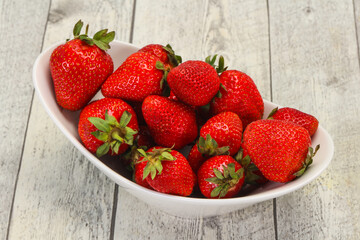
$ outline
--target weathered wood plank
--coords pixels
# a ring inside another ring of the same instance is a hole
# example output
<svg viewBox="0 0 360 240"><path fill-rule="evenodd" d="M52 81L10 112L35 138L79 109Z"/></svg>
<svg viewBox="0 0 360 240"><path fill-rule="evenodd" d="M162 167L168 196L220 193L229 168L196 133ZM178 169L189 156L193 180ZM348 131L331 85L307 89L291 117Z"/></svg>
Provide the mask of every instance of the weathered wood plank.
<svg viewBox="0 0 360 240"><path fill-rule="evenodd" d="M176 52L183 57L183 61L193 59L202 59L211 54L218 53L224 55L226 62L230 67L245 71L254 78L264 98L270 99L270 85L268 27L266 1L205 1L144 1L138 0L136 6L133 42L140 47L150 43L171 44ZM118 201L114 239L237 239L249 237L253 239L275 239L272 200L227 215L205 219L185 219L172 216L150 208L146 204L127 194L123 189L119 189Z"/></svg>
<svg viewBox="0 0 360 240"><path fill-rule="evenodd" d="M9 239L109 239L111 231L112 210L115 184L99 171L80 154L54 125L35 96L32 108L21 168L15 198L9 235ZM73 26L78 19L90 24L90 34L94 34L96 30L106 27L117 31L117 39L129 41L133 5L132 1L108 1L104 2L92 1L71 1L53 0L51 5L50 14L45 37L44 47L67 38L71 36Z"/></svg>
<svg viewBox="0 0 360 240"><path fill-rule="evenodd" d="M360 140L359 129L360 125L358 120L360 116L358 109L360 102L359 90L360 86L359 80L360 76L353 7L352 1L315 1L269 1L272 78L272 90L274 102L297 108L317 116L320 122L332 135L335 145L335 155L329 168L315 181L302 189L277 200L277 222L279 239L360 239L360 213L359 208L360 196L359 191L360 183L356 180L360 171L358 156Z"/></svg>
<svg viewBox="0 0 360 240"><path fill-rule="evenodd" d="M1 139L0 150L1 154L0 161L0 187L1 191L0 198L0 239L6 238L12 202L17 175L21 160L22 148L33 94L33 90L31 78L31 70L34 59L40 51L44 29L46 23L49 1L10 1L4 0L0 2L0 31L1 35L0 42L0 81L1 85L0 90L0 125Z"/></svg>

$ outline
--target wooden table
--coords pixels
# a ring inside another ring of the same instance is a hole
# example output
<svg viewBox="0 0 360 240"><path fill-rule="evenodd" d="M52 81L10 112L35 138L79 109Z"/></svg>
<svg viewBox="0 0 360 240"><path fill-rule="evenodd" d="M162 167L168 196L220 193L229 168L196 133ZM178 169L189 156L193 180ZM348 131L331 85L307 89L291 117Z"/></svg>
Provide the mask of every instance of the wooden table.
<svg viewBox="0 0 360 240"><path fill-rule="evenodd" d="M0 113L1 152L0 165L0 239L360 239L360 195L359 190L360 156L360 77L359 58L360 0L311 0L307 1L265 0L218 1L104 0L71 1L59 0L0 0ZM332 135L335 145L335 153L332 163L320 177L300 190L276 199L263 202L233 213L211 218L186 219L170 216L149 207L120 188L97 169L76 150L48 117L34 92L31 75L33 62L39 53L52 44L71 37L73 24L80 19L90 24L90 33L105 27L116 31L116 39L142 46L149 43L171 43L174 49L185 59L203 59L208 55L216 53L222 54L231 68L246 72L254 79L263 97L284 106L294 107L317 116L321 124Z"/></svg>

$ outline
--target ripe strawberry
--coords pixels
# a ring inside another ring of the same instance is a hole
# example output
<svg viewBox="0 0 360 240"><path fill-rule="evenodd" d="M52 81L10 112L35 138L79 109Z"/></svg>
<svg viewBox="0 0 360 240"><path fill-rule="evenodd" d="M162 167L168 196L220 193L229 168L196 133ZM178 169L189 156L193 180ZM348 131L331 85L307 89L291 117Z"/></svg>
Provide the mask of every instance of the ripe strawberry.
<svg viewBox="0 0 360 240"><path fill-rule="evenodd" d="M159 58L159 62L160 61L165 65L163 66L168 66L171 68L178 66L178 65L181 61L181 57L177 55L175 55L175 53L170 45L168 44L165 46L158 44L149 44L140 49L138 52L146 52L151 54Z"/></svg>
<svg viewBox="0 0 360 240"><path fill-rule="evenodd" d="M244 175L242 166L238 163L230 156L223 155L213 157L205 161L201 166L198 172L198 181L200 190L203 195L208 198L227 198L232 197L240 191L242 186L244 182Z"/></svg>
<svg viewBox="0 0 360 240"><path fill-rule="evenodd" d="M176 101L180 101L179 100L171 90L170 93L168 97L168 98Z"/></svg>
<svg viewBox="0 0 360 240"><path fill-rule="evenodd" d="M206 159L210 158L210 156L203 155L199 150L198 145L198 140L195 145L194 144L190 151L187 157L187 159L194 172L197 173L197 172L200 167L202 163L206 161Z"/></svg>
<svg viewBox="0 0 360 240"><path fill-rule="evenodd" d="M308 130L310 136L313 136L317 129L319 124L319 121L313 116L296 109L287 107L283 107L285 108L279 108L281 109L276 108L271 112L268 118L272 119L283 120L293 122L303 127Z"/></svg>
<svg viewBox="0 0 360 240"><path fill-rule="evenodd" d="M193 191L196 181L196 177L185 157L180 153L169 148L154 147L145 152L141 149L138 149L142 156L136 164L135 167L135 180L140 182L145 180L154 190L164 193L175 194L173 195L189 196Z"/></svg>
<svg viewBox="0 0 360 240"><path fill-rule="evenodd" d="M144 101L142 107L143 115L152 136L158 145L166 147L172 147L175 149L179 149L192 142L197 137L198 131L195 114L194 110L189 106L181 102L172 100L166 97L154 95L149 95Z"/></svg>
<svg viewBox="0 0 360 240"><path fill-rule="evenodd" d="M87 36L88 25L85 34L79 34L84 23L79 20L74 28L74 39L69 41L57 47L52 53L50 59L50 67L51 75L53 80L56 99L59 105L66 109L74 111L81 109L92 99L108 76L113 72L113 62L110 56L105 51L110 48L109 43L114 39L115 33L111 32L107 33L107 28L96 33L92 39Z"/></svg>
<svg viewBox="0 0 360 240"><path fill-rule="evenodd" d="M195 171L196 171L203 161L212 156L219 155L227 154L232 155L236 154L239 150L241 145L242 137L242 132L243 130L241 121L238 115L232 112L223 112L209 119L203 126L200 130L200 135L199 139L197 143L191 150L188 157L188 161Z"/></svg>
<svg viewBox="0 0 360 240"><path fill-rule="evenodd" d="M159 96L162 92L162 83L164 74L164 70L160 70L155 66L159 60L155 55L145 52L136 52L128 57L122 64L104 83L101 88L102 94L106 97L120 98L124 100L133 101L143 101L147 96L155 94Z"/></svg>
<svg viewBox="0 0 360 240"><path fill-rule="evenodd" d="M170 88L178 99L190 105L197 106L202 106L208 104L211 100L217 93L220 87L220 81L216 70L209 64L203 61L187 61L174 68L168 73L167 78L167 82Z"/></svg>
<svg viewBox="0 0 360 240"><path fill-rule="evenodd" d="M253 162L267 179L277 182L287 182L292 180L296 177L302 175L307 168L312 163L312 159L319 148L319 144L314 151L311 147L311 139L308 131L304 128L294 123L280 120L273 120L267 119L265 120L259 120L249 124L245 130L243 136L243 147Z"/></svg>
<svg viewBox="0 0 360 240"><path fill-rule="evenodd" d="M88 105L81 111L79 119L78 130L79 135L83 143L88 150L96 154L100 157L106 154L110 151L111 154L116 155L125 152L129 145L132 145L134 137L139 129L137 119L134 110L125 102L120 99L104 98L93 102Z"/></svg>
<svg viewBox="0 0 360 240"><path fill-rule="evenodd" d="M264 105L263 100L255 84L251 78L246 74L236 70L225 70L220 76L220 80L224 87L225 88L220 88L221 98L215 97L214 100L210 104L210 111L212 115L215 115L225 111L231 111L238 114L243 124L244 130L248 124L253 121L261 119L263 115L264 111Z"/></svg>

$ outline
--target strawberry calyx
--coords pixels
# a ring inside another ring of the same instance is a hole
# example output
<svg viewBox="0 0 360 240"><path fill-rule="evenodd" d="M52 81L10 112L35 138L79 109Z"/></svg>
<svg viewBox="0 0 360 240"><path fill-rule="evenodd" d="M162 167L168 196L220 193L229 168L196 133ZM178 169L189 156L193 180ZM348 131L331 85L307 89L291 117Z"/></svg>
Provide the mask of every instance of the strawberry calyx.
<svg viewBox="0 0 360 240"><path fill-rule="evenodd" d="M240 151L237 153L235 157L234 157L237 162L241 164L245 171L245 177L244 181L246 184L257 185L258 185L257 180L261 179L260 178L260 176L255 173L259 171L259 170L256 166L251 160L250 156L249 155L243 156L243 151L241 148Z"/></svg>
<svg viewBox="0 0 360 240"><path fill-rule="evenodd" d="M268 119L273 119L273 115L278 111L278 107L277 107L273 109L269 114L267 118Z"/></svg>
<svg viewBox="0 0 360 240"><path fill-rule="evenodd" d="M100 157L108 153L110 149L117 155L119 151L119 147L123 144L133 145L134 136L138 131L134 130L127 126L131 119L132 115L128 111L124 111L118 123L117 119L113 116L108 114L108 109L105 112L105 119L97 117L89 117L88 119L98 130L90 133L99 140L104 142L96 151L96 156Z"/></svg>
<svg viewBox="0 0 360 240"><path fill-rule="evenodd" d="M150 175L151 179L155 178L157 174L161 174L162 172L163 167L162 165L162 161L173 161L177 159L171 154L172 148L161 148L157 149L155 148L150 152L145 152L143 149L139 148L138 151L144 158L143 160L136 162L139 163L144 161L148 161L144 169L143 174L143 179L144 179Z"/></svg>
<svg viewBox="0 0 360 240"><path fill-rule="evenodd" d="M86 27L85 34L80 34L83 26L83 23L80 19L75 25L73 31L74 39L79 39L90 45L90 46L95 45L102 50L106 51L106 50L110 49L110 47L109 43L114 40L115 36L115 32L114 31L108 32L108 29L103 29L99 31L94 34L93 38L88 37L88 30L89 26L87 23Z"/></svg>
<svg viewBox="0 0 360 240"><path fill-rule="evenodd" d="M226 66L225 68L224 57L220 55L219 58L217 65L216 63L215 65L216 61L218 55L216 54L213 56L209 55L209 56L205 58L205 62L209 64L213 67L214 67L217 73L220 74L225 71L226 71L228 67Z"/></svg>
<svg viewBox="0 0 360 240"><path fill-rule="evenodd" d="M207 134L206 136L206 140L204 137L200 136L197 145L198 149L200 153L204 155L209 157L211 156L224 155L228 155L230 154L229 150L229 146L227 146L219 147L218 144L215 139L212 138L210 134Z"/></svg>
<svg viewBox="0 0 360 240"><path fill-rule="evenodd" d="M168 44L162 48L167 52L167 55L171 66L174 67L178 66L181 62L182 64L182 57L178 55L176 55L170 44Z"/></svg>
<svg viewBox="0 0 360 240"><path fill-rule="evenodd" d="M308 153L306 158L303 164L303 167L298 171L294 173L294 176L299 177L303 175L304 173L313 162L313 158L316 154L319 149L320 149L320 145L318 144L315 148L315 150L311 147L308 148Z"/></svg>
<svg viewBox="0 0 360 240"><path fill-rule="evenodd" d="M215 175L215 177L204 179L207 181L213 183L217 185L211 192L210 196L214 198L214 197L218 197L221 198L225 196L231 188L235 186L243 176L244 172L243 168L242 168L237 171L235 171L235 164L230 162L227 166L223 165L223 171L222 173L219 169L213 168L213 171Z"/></svg>

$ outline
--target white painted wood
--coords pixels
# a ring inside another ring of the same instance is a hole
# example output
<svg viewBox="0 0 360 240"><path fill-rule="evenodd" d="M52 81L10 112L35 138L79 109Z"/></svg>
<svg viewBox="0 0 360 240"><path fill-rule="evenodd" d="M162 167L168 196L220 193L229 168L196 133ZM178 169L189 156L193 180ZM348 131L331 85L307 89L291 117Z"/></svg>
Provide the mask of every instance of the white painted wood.
<svg viewBox="0 0 360 240"><path fill-rule="evenodd" d="M0 197L0 239L5 239L7 234L8 224L18 169L21 161L22 149L33 93L31 77L31 70L34 59L40 51L47 15L48 6L49 2L39 0L31 1L13 1L1 0L0 5L0 82L1 83L0 90L0 150L1 154L0 159L0 188L1 192Z"/></svg>
<svg viewBox="0 0 360 240"><path fill-rule="evenodd" d="M360 239L360 213L359 209L360 197L358 176L360 172L360 164L358 158L360 140L359 129L359 121L360 113L358 109L360 102L359 94L360 82L359 59L355 28L353 5L352 0L344 1L279 1L269 1L270 17L270 28L272 79L272 86L273 100L280 104L294 107L317 116L320 122L332 135L335 145L335 155L329 168L315 181L302 189L277 200L277 215L278 239ZM356 18L359 25L359 14Z"/></svg>
<svg viewBox="0 0 360 240"><path fill-rule="evenodd" d="M112 234L111 224L115 226L113 239L275 239L276 226L279 239L360 239L360 200L358 176L360 168L357 158L359 151L359 104L360 74L358 44L356 34L360 29L360 1L354 0L355 10L351 0L339 1L314 0L310 1L269 1L270 28L270 40L268 33L267 2L246 0L240 1L155 1L137 0L133 33L133 42L139 46L155 42L164 44L170 43L184 59L202 59L210 54L217 53L223 54L230 68L242 70L252 76L264 98L269 99L272 93L274 102L298 108L316 116L333 137L335 145L335 156L329 168L314 182L300 190L276 200L277 220L274 225L272 200L230 214L206 219L187 219L175 217L151 208L122 189L114 196L115 184L90 164L65 138L48 117L35 95L32 105L9 231L9 239L110 239ZM12 198L22 153L22 148L32 96L31 67L44 39L44 48L71 36L72 25L80 18L90 23L90 32L106 26L117 31L116 39L129 41L130 37L133 8L133 1L76 1L52 0L46 31L43 37L49 2L43 1L16 1L0 0L0 30L1 34L0 43L0 106L3 110L0 117L0 131L10 144L1 141L0 176L0 239L6 238ZM116 220L112 223L112 211L116 210ZM269 62L269 39L271 54L271 70ZM113 209L115 197L117 208ZM12 31L16 26L20 30Z"/></svg>
<svg viewBox="0 0 360 240"><path fill-rule="evenodd" d="M112 212L115 184L100 172L77 151L52 122L35 96L32 108L19 178L16 191L12 216L10 226L9 239L109 239L111 235ZM45 35L44 48L56 42L64 40L71 36L73 26L78 19L82 19L86 23L90 23L90 35L101 28L107 27L118 32L116 38L122 40L129 41L133 6L132 1L108 1L104 2L92 1L72 1L52 0L49 19ZM26 74L30 75L30 69Z"/></svg>
<svg viewBox="0 0 360 240"><path fill-rule="evenodd" d="M133 43L140 47L150 43L171 44L176 52L183 57L183 61L193 59L204 59L207 55L217 53L223 54L229 66L247 72L257 83L261 92L265 98L270 99L269 49L266 1L145 1L137 0L135 17ZM242 238L263 239L274 239L275 235L272 200L226 215L205 219L186 219L172 216L149 207L144 203L129 195L124 190L119 189L114 238L119 239L238 239Z"/></svg>

